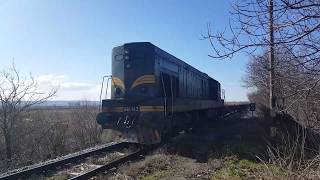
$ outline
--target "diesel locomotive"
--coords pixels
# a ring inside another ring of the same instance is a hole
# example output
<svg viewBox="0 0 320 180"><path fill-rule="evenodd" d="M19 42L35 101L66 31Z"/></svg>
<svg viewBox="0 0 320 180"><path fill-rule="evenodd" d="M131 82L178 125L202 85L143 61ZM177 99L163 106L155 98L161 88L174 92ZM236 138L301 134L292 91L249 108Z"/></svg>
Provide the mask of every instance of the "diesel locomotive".
<svg viewBox="0 0 320 180"><path fill-rule="evenodd" d="M130 141L146 144L152 144L157 143L177 132L195 127L198 124L205 118L216 114L216 109L223 106L224 102L221 96L221 90L220 83L197 69L152 44L148 42L134 42L125 44L113 48L112 53L112 75L108 77L107 84L111 81L111 97L102 99L101 106L101 110L96 119L103 129L112 129L120 132Z"/></svg>

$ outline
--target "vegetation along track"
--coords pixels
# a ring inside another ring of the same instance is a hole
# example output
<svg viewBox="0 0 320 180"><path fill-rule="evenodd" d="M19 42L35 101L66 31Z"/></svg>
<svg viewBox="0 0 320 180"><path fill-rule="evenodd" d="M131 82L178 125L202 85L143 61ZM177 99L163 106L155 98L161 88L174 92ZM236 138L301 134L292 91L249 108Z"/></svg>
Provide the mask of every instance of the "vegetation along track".
<svg viewBox="0 0 320 180"><path fill-rule="evenodd" d="M74 177L69 177L71 176L64 175L65 179L86 179L93 176L98 173L104 171L113 167L119 165L119 164L137 157L146 151L137 145L137 144L125 142L120 143L111 143L84 150L79 152L68 155L34 165L14 170L0 175L0 180L15 179L25 179L32 176L39 176L43 175L45 177L61 176L64 173L59 173L59 171L66 171L65 166L70 166L74 167L78 164L82 162L89 157L100 155L104 153L108 153L133 147L140 149L128 154L125 157L121 152L119 156L124 156L115 160L110 160L112 161L103 165L94 165L94 168L89 169L89 171L80 173L75 173ZM81 171L85 170L81 166ZM51 173L54 172L54 175Z"/></svg>

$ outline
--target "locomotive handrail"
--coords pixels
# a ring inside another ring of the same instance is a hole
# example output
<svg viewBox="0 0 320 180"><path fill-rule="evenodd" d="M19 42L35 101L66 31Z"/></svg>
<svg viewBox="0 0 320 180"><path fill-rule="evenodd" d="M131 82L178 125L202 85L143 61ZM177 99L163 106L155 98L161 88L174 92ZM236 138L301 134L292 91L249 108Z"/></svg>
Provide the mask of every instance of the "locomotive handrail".
<svg viewBox="0 0 320 180"><path fill-rule="evenodd" d="M222 89L221 94L222 98L221 96L221 99L225 100L225 89Z"/></svg>
<svg viewBox="0 0 320 180"><path fill-rule="evenodd" d="M105 78L108 78L107 82L107 86L106 93L105 97L107 97L107 92L108 88L109 80L112 79L112 75L105 75L104 77L103 75L102 82L100 93L100 97L99 104L100 102L99 110L101 110L102 102L102 95L104 84Z"/></svg>
<svg viewBox="0 0 320 180"><path fill-rule="evenodd" d="M167 100L165 87L164 84L162 72L161 73L161 78L163 89L162 87L164 94L165 98L164 96L164 113L166 117L167 114L166 110L167 108L167 104L166 100Z"/></svg>
<svg viewBox="0 0 320 180"><path fill-rule="evenodd" d="M113 81L112 76L110 76L107 81L107 85L105 93L105 99L107 99L108 90L109 84L109 82L110 78L112 82Z"/></svg>
<svg viewBox="0 0 320 180"><path fill-rule="evenodd" d="M171 88L170 86L171 92L171 114L173 114L173 107L174 101L173 97L174 99L173 89L172 76L170 76L170 80Z"/></svg>

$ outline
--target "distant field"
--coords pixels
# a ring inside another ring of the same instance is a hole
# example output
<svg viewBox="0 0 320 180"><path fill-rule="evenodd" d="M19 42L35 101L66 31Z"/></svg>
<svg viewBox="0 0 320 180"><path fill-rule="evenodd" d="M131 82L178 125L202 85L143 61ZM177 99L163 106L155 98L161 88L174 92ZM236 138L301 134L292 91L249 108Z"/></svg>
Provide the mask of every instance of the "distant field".
<svg viewBox="0 0 320 180"><path fill-rule="evenodd" d="M15 128L13 145L14 157L13 162L7 163L4 157L5 153L0 154L0 171L6 171L6 170L49 159L66 154L101 143L100 136L102 131L97 124L95 119L98 112L98 107L96 106L61 107L53 106L44 106L40 107L34 107L28 112L19 117L19 122ZM1 152L5 152L3 136L1 134L0 143L0 148Z"/></svg>

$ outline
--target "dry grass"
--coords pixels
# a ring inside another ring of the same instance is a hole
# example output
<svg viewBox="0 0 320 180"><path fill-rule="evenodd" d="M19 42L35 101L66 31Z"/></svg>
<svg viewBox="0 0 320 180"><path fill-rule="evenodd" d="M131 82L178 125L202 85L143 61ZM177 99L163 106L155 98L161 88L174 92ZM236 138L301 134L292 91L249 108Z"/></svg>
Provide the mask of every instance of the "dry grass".
<svg viewBox="0 0 320 180"><path fill-rule="evenodd" d="M17 126L18 130L15 134L15 140L13 145L14 155L12 159L7 162L4 156L5 153L0 154L0 173L3 172L20 167L32 164L49 159L53 159L53 158L87 148L101 143L100 138L101 131L96 123L95 118L98 111L96 107L85 107L77 109L39 109L33 110L25 114L22 118L21 123ZM1 140L0 136L0 146L4 147Z"/></svg>
<svg viewBox="0 0 320 180"><path fill-rule="evenodd" d="M133 163L123 166L113 174L109 174L107 177L112 179L141 179L145 180L164 179L320 179L320 157L313 153L313 155L301 150L308 146L301 147L301 142L306 142L299 138L292 136L290 142L285 137L279 143L267 143L266 138L269 128L268 124L256 118L253 119L231 120L223 122L218 122L207 126L196 134L188 134L175 138L163 148L153 155L148 156L145 160ZM279 141L282 138L276 137Z"/></svg>
<svg viewBox="0 0 320 180"><path fill-rule="evenodd" d="M167 172L171 170L169 168L177 157L172 156L168 156L161 154L157 154L153 156L147 156L145 160L135 163L132 164L126 167L122 167L120 171L127 175L128 176L135 178L133 179L138 179L149 175L154 173L155 172Z"/></svg>
<svg viewBox="0 0 320 180"><path fill-rule="evenodd" d="M277 144L268 146L269 163L275 166L280 168L284 171L288 172L284 179L320 179L320 155L317 151L307 148L304 143L304 138L301 139L300 136L292 137L288 137L281 136L281 141ZM263 160L260 161L264 162Z"/></svg>
<svg viewBox="0 0 320 180"><path fill-rule="evenodd" d="M201 179L205 180L222 179L282 179L288 175L284 173L281 168L269 164L267 165L263 163L238 158L237 156L230 156L219 159L209 159L207 163L201 163L197 162L193 159L176 155L164 154L157 154L146 157L145 160L122 166L117 172L112 175L106 176L110 179L138 179L142 180L171 179ZM106 178L105 175L104 177L100 177L100 179Z"/></svg>

